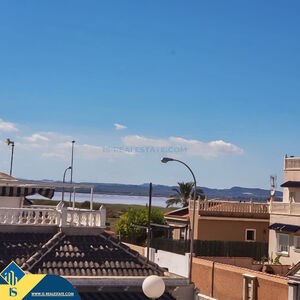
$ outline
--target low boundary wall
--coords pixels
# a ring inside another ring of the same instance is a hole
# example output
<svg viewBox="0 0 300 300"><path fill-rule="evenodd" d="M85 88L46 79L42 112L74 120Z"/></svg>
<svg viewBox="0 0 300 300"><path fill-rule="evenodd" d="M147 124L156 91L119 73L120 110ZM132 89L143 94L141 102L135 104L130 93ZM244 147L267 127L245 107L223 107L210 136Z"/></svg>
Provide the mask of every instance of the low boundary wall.
<svg viewBox="0 0 300 300"><path fill-rule="evenodd" d="M271 300L288 300L288 278L280 276L267 274L249 269L217 262L200 258L193 258L192 276L192 280L200 291L200 293L220 300L224 299L237 300L243 299L243 281L244 277L243 274L251 275L256 277L257 295L256 299Z"/></svg>

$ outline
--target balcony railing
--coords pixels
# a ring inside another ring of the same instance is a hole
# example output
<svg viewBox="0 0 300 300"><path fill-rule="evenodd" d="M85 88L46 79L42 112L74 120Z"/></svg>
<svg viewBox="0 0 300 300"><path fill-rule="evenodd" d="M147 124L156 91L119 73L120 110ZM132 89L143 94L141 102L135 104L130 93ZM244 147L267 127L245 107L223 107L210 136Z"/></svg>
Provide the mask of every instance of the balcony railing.
<svg viewBox="0 0 300 300"><path fill-rule="evenodd" d="M300 203L296 203L280 202L271 202L270 205L270 213L274 214L278 214L295 215L300 215Z"/></svg>
<svg viewBox="0 0 300 300"><path fill-rule="evenodd" d="M250 217L269 218L269 213L268 204L262 204L250 202L248 203L231 202L225 201L213 201L205 200L199 202L199 211L200 215L208 215L227 216L231 216L235 217L239 216L244 217Z"/></svg>
<svg viewBox="0 0 300 300"><path fill-rule="evenodd" d="M66 226L77 227L101 227L105 228L105 216L104 218L102 213L102 219L101 216L101 211L76 210L65 210L66 218L63 218L63 222L65 219L66 223L61 226L63 226L68 225Z"/></svg>
<svg viewBox="0 0 300 300"><path fill-rule="evenodd" d="M38 208L36 205L35 207L23 208L0 208L0 225L28 225L68 227L82 227L105 228L106 214L105 208L102 205L98 211L84 210L54 207L52 208L43 208L45 207Z"/></svg>

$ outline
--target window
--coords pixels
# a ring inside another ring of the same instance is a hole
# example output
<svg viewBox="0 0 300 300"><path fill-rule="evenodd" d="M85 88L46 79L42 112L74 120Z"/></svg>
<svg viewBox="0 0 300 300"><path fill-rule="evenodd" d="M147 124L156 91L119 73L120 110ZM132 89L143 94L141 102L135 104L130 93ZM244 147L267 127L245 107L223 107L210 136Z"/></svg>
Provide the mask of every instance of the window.
<svg viewBox="0 0 300 300"><path fill-rule="evenodd" d="M248 241L255 241L256 239L256 230L254 229L246 229L245 236L245 240Z"/></svg>
<svg viewBox="0 0 300 300"><path fill-rule="evenodd" d="M181 228L180 231L180 240L184 240L185 238L185 228Z"/></svg>
<svg viewBox="0 0 300 300"><path fill-rule="evenodd" d="M294 236L294 247L295 251L300 252L300 236Z"/></svg>
<svg viewBox="0 0 300 300"><path fill-rule="evenodd" d="M289 235L287 234L278 233L277 236L277 243L278 241L277 251L281 253L281 254L285 254L288 255L289 253Z"/></svg>

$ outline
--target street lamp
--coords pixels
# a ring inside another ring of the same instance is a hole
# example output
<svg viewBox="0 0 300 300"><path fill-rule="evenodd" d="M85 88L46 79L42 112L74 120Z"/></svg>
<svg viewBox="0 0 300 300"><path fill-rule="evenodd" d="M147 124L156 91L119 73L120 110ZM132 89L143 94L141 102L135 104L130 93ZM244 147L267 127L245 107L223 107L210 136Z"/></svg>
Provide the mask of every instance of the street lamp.
<svg viewBox="0 0 300 300"><path fill-rule="evenodd" d="M165 157L164 156L161 160L162 163L166 163L170 161L175 161L180 163L187 167L188 169L191 173L193 177L194 183L193 203L193 215L191 227L190 246L190 252L189 271L189 280L191 284L192 280L191 282L192 268L192 258L194 245L194 237L195 219L195 208L197 191L196 190L197 187L195 175L194 174L190 167L185 163L179 160L171 158Z"/></svg>
<svg viewBox="0 0 300 300"><path fill-rule="evenodd" d="M146 277L144 281L143 280L142 289L143 291L146 296L151 299L156 299L162 296L165 290L165 284L162 278L156 275L153 275Z"/></svg>
<svg viewBox="0 0 300 300"><path fill-rule="evenodd" d="M12 141L8 138L7 137L6 142L8 146L11 145L12 145L11 149L12 149L11 153L11 157L10 170L10 176L12 176L12 168L13 162L14 146L14 141Z"/></svg>
<svg viewBox="0 0 300 300"><path fill-rule="evenodd" d="M65 169L63 177L63 185L65 183L65 179L66 173L70 168L71 171L72 167L70 165L69 167ZM62 188L62 199L61 201L63 204L64 200L64 185Z"/></svg>
<svg viewBox="0 0 300 300"><path fill-rule="evenodd" d="M75 140L73 140L72 143L72 147L71 162L71 174L70 182L72 185L73 173L73 162L74 148ZM69 206L71 206L71 198L72 192L70 192L69 202Z"/></svg>

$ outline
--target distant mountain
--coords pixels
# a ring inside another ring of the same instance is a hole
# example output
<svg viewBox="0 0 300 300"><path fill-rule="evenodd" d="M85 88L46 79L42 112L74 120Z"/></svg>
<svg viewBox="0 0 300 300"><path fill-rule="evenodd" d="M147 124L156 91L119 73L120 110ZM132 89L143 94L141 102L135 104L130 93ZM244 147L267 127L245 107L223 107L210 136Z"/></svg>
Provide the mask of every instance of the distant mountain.
<svg viewBox="0 0 300 300"><path fill-rule="evenodd" d="M204 194L210 198L220 198L237 199L241 200L246 199L250 199L266 201L270 196L270 190L261 189L257 188L250 188L238 187L236 186L229 189L217 189L207 188L203 187ZM275 194L275 198L280 199L282 199L282 192L280 191L276 191Z"/></svg>
<svg viewBox="0 0 300 300"><path fill-rule="evenodd" d="M250 188L238 187L236 186L229 189L216 189L204 187L200 187L204 192L204 193L209 199L216 198L230 200L245 201L249 201L251 198L256 201L266 201L266 199L270 197L270 191L268 190L256 188ZM149 192L149 184L133 185L125 184L105 183L81 182L79 183L86 184L91 184L96 186L93 192L100 194L111 194L139 196L147 196ZM174 193L172 189L177 188L177 186L169 186L154 184L153 187L153 196L164 197L168 197L170 194ZM282 198L282 192L276 191L275 196L278 200ZM81 189L77 192L89 192L85 189Z"/></svg>

